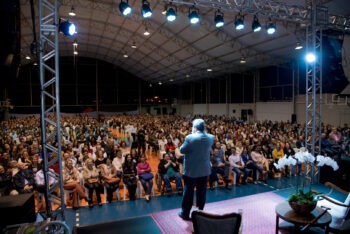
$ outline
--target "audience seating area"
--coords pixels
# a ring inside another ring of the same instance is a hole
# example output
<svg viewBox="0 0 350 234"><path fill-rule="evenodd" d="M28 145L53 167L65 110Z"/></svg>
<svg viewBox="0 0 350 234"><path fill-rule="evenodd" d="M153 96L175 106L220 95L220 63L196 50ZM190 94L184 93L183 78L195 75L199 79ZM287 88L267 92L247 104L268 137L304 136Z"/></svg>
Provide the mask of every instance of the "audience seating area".
<svg viewBox="0 0 350 234"><path fill-rule="evenodd" d="M261 168L273 178L282 172L272 166L277 160L271 152L279 143L283 149L287 143L293 148L303 147L304 142L303 135L304 131L303 125L286 122L274 122L268 121L253 123L247 123L230 118L214 116L194 116L190 118L175 116L123 115L102 116L98 119L87 115L74 115L61 117L62 129L65 133L62 142L62 152L68 154L70 159L75 160L77 168L84 166L84 150L88 150L88 157L96 161L96 151L102 150L105 158L113 160L116 156L116 151L121 150L123 155L129 154L132 148L141 149L138 133L141 129L146 133L145 154L154 176L151 196L162 195L164 186L157 181L158 165L165 152L168 152L166 139L170 138L177 148L191 131L191 122L194 117L203 117L207 124L207 131L215 136L215 143L219 143L220 152L224 152L235 146L241 152L245 149L250 153L254 146L267 146L268 152L260 152L270 163L269 167ZM24 163L28 169L35 172L39 169L42 155L41 148L41 138L39 117L35 116L16 118L1 122L0 147L0 166L4 167L4 172L0 171L1 176L8 175L13 179L19 170L17 164ZM322 131L324 135L322 139L322 154L337 159L344 156L349 157L349 129L347 125L340 127L324 125ZM119 188L113 194L113 201L125 200L129 199L126 187L121 179ZM6 196L18 189L11 180L4 188L0 188L0 196ZM139 199L145 197L141 182L138 180L136 194ZM231 186L236 186L236 174L230 169ZM71 191L65 190L65 203L70 206ZM257 178L252 179L254 173L249 169L249 182L259 180L259 172L256 174ZM106 202L107 191L105 187L102 191L102 201ZM79 205L88 205L84 200L80 200ZM139 151L133 159L137 163ZM291 173L285 176L294 176ZM34 194L38 194L35 190L34 184ZM157 191L153 188L157 186Z"/></svg>

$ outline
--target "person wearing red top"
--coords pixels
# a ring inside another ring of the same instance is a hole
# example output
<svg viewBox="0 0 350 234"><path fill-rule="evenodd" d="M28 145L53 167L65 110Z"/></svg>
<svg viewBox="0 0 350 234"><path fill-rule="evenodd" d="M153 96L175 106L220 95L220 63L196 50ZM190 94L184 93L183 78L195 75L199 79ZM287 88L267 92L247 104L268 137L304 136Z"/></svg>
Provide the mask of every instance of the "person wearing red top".
<svg viewBox="0 0 350 234"><path fill-rule="evenodd" d="M166 152L168 152L174 154L176 147L174 143L173 143L171 138L169 136L167 139L167 144L165 146Z"/></svg>

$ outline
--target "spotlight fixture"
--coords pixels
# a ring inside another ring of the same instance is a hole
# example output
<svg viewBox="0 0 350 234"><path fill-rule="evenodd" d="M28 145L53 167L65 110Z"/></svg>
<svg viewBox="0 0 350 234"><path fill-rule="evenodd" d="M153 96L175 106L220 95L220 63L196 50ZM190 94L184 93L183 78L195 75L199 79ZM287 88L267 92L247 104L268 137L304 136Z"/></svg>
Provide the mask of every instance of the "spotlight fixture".
<svg viewBox="0 0 350 234"><path fill-rule="evenodd" d="M71 16L76 16L76 14L73 6L72 5L70 12L68 14Z"/></svg>
<svg viewBox="0 0 350 234"><path fill-rule="evenodd" d="M295 49L295 50L299 50L303 48L302 44L298 41L296 44Z"/></svg>
<svg viewBox="0 0 350 234"><path fill-rule="evenodd" d="M243 64L247 63L246 62L246 60L244 56L243 55L240 59L240 63Z"/></svg>
<svg viewBox="0 0 350 234"><path fill-rule="evenodd" d="M76 27L74 23L72 23L67 20L68 21L61 22L59 25L59 31L63 33L66 36L72 36L77 33L76 31Z"/></svg>
<svg viewBox="0 0 350 234"><path fill-rule="evenodd" d="M192 24L197 24L199 21L199 13L198 15L199 10L196 8L194 7L196 6L193 6L189 8L189 14L188 16L190 20L191 25Z"/></svg>
<svg viewBox="0 0 350 234"><path fill-rule="evenodd" d="M162 82L160 81L159 80L158 85L162 85Z"/></svg>
<svg viewBox="0 0 350 234"><path fill-rule="evenodd" d="M137 47L135 42L133 42L131 46L131 48L136 49Z"/></svg>
<svg viewBox="0 0 350 234"><path fill-rule="evenodd" d="M240 30L244 29L244 16L241 15L241 13L238 13L238 14L237 16L236 14L235 21L234 25L235 23L235 28L236 30Z"/></svg>
<svg viewBox="0 0 350 234"><path fill-rule="evenodd" d="M254 17L252 25L252 29L255 33L256 32L260 31L262 27L261 28L261 24L260 24L258 19L256 15L254 15Z"/></svg>
<svg viewBox="0 0 350 234"><path fill-rule="evenodd" d="M75 55L78 55L78 51L73 51L74 56Z"/></svg>
<svg viewBox="0 0 350 234"><path fill-rule="evenodd" d="M176 20L177 16L176 10L177 11L175 6L171 5L173 4L171 2L168 6L166 14L166 19L170 22L172 22Z"/></svg>
<svg viewBox="0 0 350 234"><path fill-rule="evenodd" d="M221 9L218 9L215 13L214 21L215 23L215 27L219 28L224 26L224 13L219 10Z"/></svg>
<svg viewBox="0 0 350 234"><path fill-rule="evenodd" d="M77 40L74 40L73 45L75 47L79 46L78 45Z"/></svg>
<svg viewBox="0 0 350 234"><path fill-rule="evenodd" d="M128 54L126 53L124 53L123 56L124 58L128 58Z"/></svg>
<svg viewBox="0 0 350 234"><path fill-rule="evenodd" d="M316 61L316 57L315 54L310 52L311 53L306 54L305 59L308 63L313 63Z"/></svg>
<svg viewBox="0 0 350 234"><path fill-rule="evenodd" d="M212 72L212 69L211 68L207 68L207 72Z"/></svg>
<svg viewBox="0 0 350 234"><path fill-rule="evenodd" d="M141 13L144 18L150 18L152 15L152 11L150 7L150 3L146 0L142 0L142 4Z"/></svg>
<svg viewBox="0 0 350 234"><path fill-rule="evenodd" d="M268 23L267 24L267 28L266 26L267 32L270 36L271 35L275 33L276 31L276 24L273 22L272 21L270 18Z"/></svg>
<svg viewBox="0 0 350 234"><path fill-rule="evenodd" d="M31 58L28 54L25 58L28 60L32 59Z"/></svg>
<svg viewBox="0 0 350 234"><path fill-rule="evenodd" d="M130 14L131 14L132 10L131 6L128 4L128 0L121 0L120 4L119 5L119 9L122 14L122 15L126 16Z"/></svg>

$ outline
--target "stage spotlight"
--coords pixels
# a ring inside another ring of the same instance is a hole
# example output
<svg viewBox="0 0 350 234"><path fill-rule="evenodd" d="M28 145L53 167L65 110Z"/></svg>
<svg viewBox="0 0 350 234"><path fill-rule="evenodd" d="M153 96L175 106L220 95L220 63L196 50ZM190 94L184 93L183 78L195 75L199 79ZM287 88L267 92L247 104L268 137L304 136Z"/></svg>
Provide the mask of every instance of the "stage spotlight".
<svg viewBox="0 0 350 234"><path fill-rule="evenodd" d="M316 57L315 54L314 54L310 52L311 53L306 54L305 58L306 62L311 63L315 62L316 61Z"/></svg>
<svg viewBox="0 0 350 234"><path fill-rule="evenodd" d="M121 0L120 4L119 5L119 9L122 14L122 15L126 16L130 14L132 12L132 8L131 7L128 3L128 0L124 1L125 0Z"/></svg>
<svg viewBox="0 0 350 234"><path fill-rule="evenodd" d="M256 15L255 14L252 25L252 30L255 32L257 32L261 30L261 24L260 24L258 19Z"/></svg>
<svg viewBox="0 0 350 234"><path fill-rule="evenodd" d="M72 36L77 33L76 31L76 27L74 23L72 23L67 20L68 21L61 22L59 25L59 31L63 33L66 36Z"/></svg>
<svg viewBox="0 0 350 234"><path fill-rule="evenodd" d="M244 18L241 14L240 12L235 18L235 26L236 30L240 30L244 29Z"/></svg>
<svg viewBox="0 0 350 234"><path fill-rule="evenodd" d="M270 20L272 19L270 19L267 25L266 30L267 28L267 33L270 34L270 35L275 33L276 31L276 25L275 23Z"/></svg>
<svg viewBox="0 0 350 234"><path fill-rule="evenodd" d="M171 22L175 21L177 16L176 11L172 5L170 4L166 13L166 19L170 22Z"/></svg>
<svg viewBox="0 0 350 234"><path fill-rule="evenodd" d="M224 14L218 9L215 13L214 21L215 23L215 27L219 28L224 26Z"/></svg>
<svg viewBox="0 0 350 234"><path fill-rule="evenodd" d="M189 13L188 17L189 17L191 25L192 24L197 24L199 21L199 13L198 15L199 10L193 6L190 8L189 9Z"/></svg>
<svg viewBox="0 0 350 234"><path fill-rule="evenodd" d="M150 3L146 0L143 0L142 3L141 13L144 18L148 18L152 16L152 11L150 7Z"/></svg>

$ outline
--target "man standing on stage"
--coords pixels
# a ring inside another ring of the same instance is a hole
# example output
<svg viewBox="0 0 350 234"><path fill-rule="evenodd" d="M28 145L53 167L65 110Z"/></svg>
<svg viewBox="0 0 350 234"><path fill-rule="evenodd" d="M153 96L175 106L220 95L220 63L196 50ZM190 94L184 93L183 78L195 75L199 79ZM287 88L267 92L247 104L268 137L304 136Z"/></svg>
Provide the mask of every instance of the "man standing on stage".
<svg viewBox="0 0 350 234"><path fill-rule="evenodd" d="M193 203L194 191L194 187L196 187L196 204L199 209L203 211L206 200L206 196L207 178L211 173L210 157L210 153L214 140L214 136L206 133L205 127L205 123L203 119L195 119L193 122L192 133L186 137L184 142L180 148L180 152L184 154L183 173L184 184L182 206L182 211L178 214L182 219L186 220L190 220L190 213Z"/></svg>

